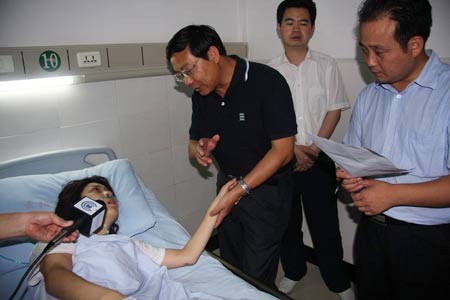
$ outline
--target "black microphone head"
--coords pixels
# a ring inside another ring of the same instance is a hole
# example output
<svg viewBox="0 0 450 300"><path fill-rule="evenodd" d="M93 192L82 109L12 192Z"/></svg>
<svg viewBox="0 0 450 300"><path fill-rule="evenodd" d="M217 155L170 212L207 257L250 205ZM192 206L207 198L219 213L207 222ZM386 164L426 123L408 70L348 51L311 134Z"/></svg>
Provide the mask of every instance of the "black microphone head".
<svg viewBox="0 0 450 300"><path fill-rule="evenodd" d="M85 197L74 205L75 210L77 211L76 215L77 215L74 221L74 225L79 224L76 229L80 230L80 233L88 237L93 234L101 230L106 213L106 206L103 200L93 200L87 197Z"/></svg>

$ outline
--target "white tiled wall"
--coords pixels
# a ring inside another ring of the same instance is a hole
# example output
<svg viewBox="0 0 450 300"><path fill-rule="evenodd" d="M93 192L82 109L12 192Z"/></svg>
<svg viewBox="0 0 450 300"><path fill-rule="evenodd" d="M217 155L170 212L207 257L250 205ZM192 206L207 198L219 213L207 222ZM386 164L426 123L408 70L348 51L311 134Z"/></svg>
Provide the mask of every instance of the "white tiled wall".
<svg viewBox="0 0 450 300"><path fill-rule="evenodd" d="M31 92L22 93L18 92L10 95L8 99L0 102L0 136L7 136L24 134L47 129L55 128L55 125L59 123L58 104L59 93L55 92L55 94L47 90L37 95ZM34 101L29 101L32 97Z"/></svg>

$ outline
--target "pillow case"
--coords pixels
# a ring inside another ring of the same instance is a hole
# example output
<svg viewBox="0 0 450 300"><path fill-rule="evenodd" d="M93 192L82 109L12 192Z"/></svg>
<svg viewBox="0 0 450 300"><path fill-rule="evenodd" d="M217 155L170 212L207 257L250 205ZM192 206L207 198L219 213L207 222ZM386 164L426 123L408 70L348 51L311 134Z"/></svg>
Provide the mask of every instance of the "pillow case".
<svg viewBox="0 0 450 300"><path fill-rule="evenodd" d="M119 233L132 236L145 231L154 226L155 222L155 217L153 212L146 200L130 162L125 159L119 159L100 164L96 166L80 170L64 172L56 174L47 174L20 176L0 179L0 213L15 212L22 212L40 210L54 211L56 204L58 195L67 182L95 175L106 177L113 188L119 204L119 218L117 222L120 228Z"/></svg>

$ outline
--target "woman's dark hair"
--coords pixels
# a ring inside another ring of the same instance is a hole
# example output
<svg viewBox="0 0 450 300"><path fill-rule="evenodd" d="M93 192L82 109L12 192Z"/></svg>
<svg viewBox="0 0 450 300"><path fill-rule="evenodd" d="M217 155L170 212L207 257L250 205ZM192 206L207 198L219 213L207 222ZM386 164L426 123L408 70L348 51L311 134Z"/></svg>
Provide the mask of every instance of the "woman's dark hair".
<svg viewBox="0 0 450 300"><path fill-rule="evenodd" d="M317 12L315 3L311 0L283 0L279 5L277 9L277 22L280 26L283 19L286 9L291 8L304 8L308 10L310 17L310 19L311 23L314 27L316 18Z"/></svg>
<svg viewBox="0 0 450 300"><path fill-rule="evenodd" d="M428 0L366 0L361 4L358 12L359 24L366 22L374 21L387 15L389 18L397 23L394 35L395 40L399 43L403 50L406 51L409 40L414 36L421 36L424 40L426 42L430 34L432 23L432 8Z"/></svg>
<svg viewBox="0 0 450 300"><path fill-rule="evenodd" d="M58 200L55 211L55 214L66 220L72 220L76 217L76 212L74 206L75 203L81 200L81 194L84 188L90 183L97 183L103 185L110 191L114 194L114 192L111 186L106 178L99 176L93 176L82 179L70 181L64 187L58 196ZM117 233L119 227L115 222L109 229L109 233Z"/></svg>
<svg viewBox="0 0 450 300"><path fill-rule="evenodd" d="M208 60L208 51L211 46L215 46L218 50L220 55L227 55L226 51L221 39L215 30L211 26L205 25L190 25L183 28L176 33L168 43L166 47L166 58L169 62L174 53L180 52L189 47L191 54L198 57Z"/></svg>

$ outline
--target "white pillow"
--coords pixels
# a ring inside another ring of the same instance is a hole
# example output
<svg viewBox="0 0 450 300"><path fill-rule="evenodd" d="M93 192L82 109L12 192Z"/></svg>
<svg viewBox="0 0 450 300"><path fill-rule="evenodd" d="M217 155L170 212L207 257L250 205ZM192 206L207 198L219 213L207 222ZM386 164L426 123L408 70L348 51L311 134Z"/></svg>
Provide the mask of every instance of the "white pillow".
<svg viewBox="0 0 450 300"><path fill-rule="evenodd" d="M144 194L139 185L137 178L129 161L125 159L120 159L111 161L92 167L80 170L64 172L56 174L32 175L13 177L0 179L0 213L15 212L22 212L40 210L54 211L57 201L57 197L65 184L70 181L92 176L97 175L107 178L113 189L119 203L119 216L118 223L120 228L119 233L132 236L145 231L154 226L155 222L155 217L151 208L145 199Z"/></svg>

